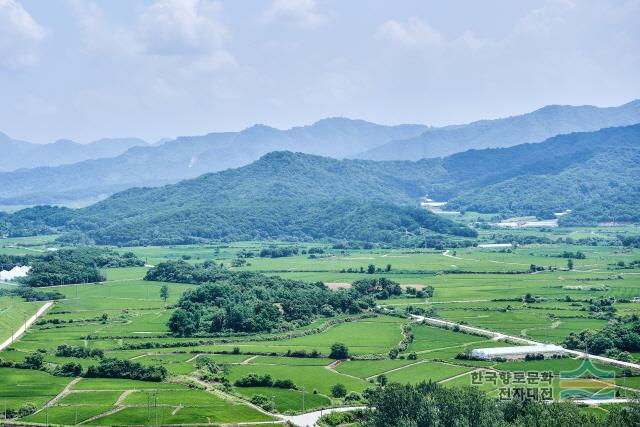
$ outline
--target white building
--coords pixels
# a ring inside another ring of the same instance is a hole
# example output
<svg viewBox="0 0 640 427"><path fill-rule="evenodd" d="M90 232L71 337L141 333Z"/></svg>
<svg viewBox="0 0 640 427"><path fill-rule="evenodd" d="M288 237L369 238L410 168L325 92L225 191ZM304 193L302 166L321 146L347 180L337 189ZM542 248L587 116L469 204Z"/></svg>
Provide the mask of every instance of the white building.
<svg viewBox="0 0 640 427"><path fill-rule="evenodd" d="M518 346L508 347L482 348L471 350L471 356L475 358L488 360L500 357L507 359L521 359L530 354L541 354L547 356L564 354L564 348L556 345L546 344L541 345Z"/></svg>

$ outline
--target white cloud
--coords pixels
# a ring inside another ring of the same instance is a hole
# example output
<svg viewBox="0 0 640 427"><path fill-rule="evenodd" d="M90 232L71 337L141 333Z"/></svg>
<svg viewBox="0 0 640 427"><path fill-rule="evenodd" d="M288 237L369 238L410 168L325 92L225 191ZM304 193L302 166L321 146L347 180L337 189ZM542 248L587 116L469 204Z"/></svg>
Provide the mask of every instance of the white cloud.
<svg viewBox="0 0 640 427"><path fill-rule="evenodd" d="M196 0L158 0L142 12L140 20L140 34L147 50L152 53L161 54L181 54L203 53L208 54L222 48L229 35L227 28L216 18L222 8L221 3Z"/></svg>
<svg viewBox="0 0 640 427"><path fill-rule="evenodd" d="M86 48L94 52L105 53L117 56L123 56L136 54L140 52L141 48L140 42L134 31L114 24L108 21L99 7L94 3L84 0L68 0L78 19L78 23L82 29L84 37L83 42Z"/></svg>
<svg viewBox="0 0 640 427"><path fill-rule="evenodd" d="M315 0L273 0L269 8L263 13L262 18L265 23L269 23L280 20L288 21L299 27L313 29L323 26L328 20L326 15L322 14L317 10L317 6Z"/></svg>
<svg viewBox="0 0 640 427"><path fill-rule="evenodd" d="M38 47L46 35L46 30L36 22L32 16L17 2L13 0L0 0L0 64L9 67L19 67L34 64L38 58Z"/></svg>
<svg viewBox="0 0 640 427"><path fill-rule="evenodd" d="M84 33L85 45L93 51L111 54L115 56L128 55L136 56L151 55L181 58L188 62L208 63L210 66L200 68L216 68L220 65L236 63L233 57L224 46L229 37L229 31L218 18L223 6L219 3L207 0L157 0L141 10L134 24L126 27L109 21L97 4L88 0L69 0L77 16Z"/></svg>
<svg viewBox="0 0 640 427"><path fill-rule="evenodd" d="M443 45L445 41L444 37L441 33L434 29L425 21L417 17L410 17L405 23L394 20L389 20L385 22L378 28L377 34L378 38L387 39L408 47L438 47Z"/></svg>

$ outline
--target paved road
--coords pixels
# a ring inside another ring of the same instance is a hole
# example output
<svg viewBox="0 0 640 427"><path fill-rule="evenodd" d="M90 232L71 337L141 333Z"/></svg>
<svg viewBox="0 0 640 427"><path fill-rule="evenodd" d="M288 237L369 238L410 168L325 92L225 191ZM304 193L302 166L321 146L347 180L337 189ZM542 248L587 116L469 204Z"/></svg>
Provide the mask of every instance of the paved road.
<svg viewBox="0 0 640 427"><path fill-rule="evenodd" d="M532 345L543 345L543 343L519 337L509 335L481 328L473 327L439 319L415 315L410 316L418 321L424 321L434 325L452 327L456 326L463 330L497 339L506 339L516 343ZM626 368L631 368L640 370L640 364L622 361L606 357L594 355L579 351L566 349L566 352L583 358L587 357L592 360Z"/></svg>
<svg viewBox="0 0 640 427"><path fill-rule="evenodd" d="M21 326L18 329L12 336L0 344L0 351L12 344L16 340L26 331L28 327L32 324L53 305L53 302L49 301L39 308L37 312L32 316Z"/></svg>
<svg viewBox="0 0 640 427"><path fill-rule="evenodd" d="M361 406L355 406L353 407L347 407L331 408L307 413L298 415L290 416L281 415L279 417L296 425L300 427L315 426L319 418L323 415L334 412L341 412L359 409L363 409L367 407Z"/></svg>

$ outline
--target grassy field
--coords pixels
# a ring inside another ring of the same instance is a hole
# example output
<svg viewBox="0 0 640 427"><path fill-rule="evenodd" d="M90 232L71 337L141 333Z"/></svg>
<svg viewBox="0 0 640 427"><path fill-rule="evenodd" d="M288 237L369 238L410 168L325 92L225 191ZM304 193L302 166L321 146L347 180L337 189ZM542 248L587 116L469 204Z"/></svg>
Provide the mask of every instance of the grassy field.
<svg viewBox="0 0 640 427"><path fill-rule="evenodd" d="M34 315L37 311L44 303L42 302L25 302L22 298L10 296L0 296L0 343L11 337L21 325L25 323L27 319Z"/></svg>
<svg viewBox="0 0 640 427"><path fill-rule="evenodd" d="M44 317L0 356L3 360L21 362L32 352L39 351L48 370L67 362L78 362L86 369L100 360L61 357L54 355L59 344L104 350L107 357L115 357L146 365L162 365L170 372L168 380L160 383L122 379L84 378L69 386L73 378L54 376L42 371L0 367L0 403L16 409L30 401L39 411L20 419L25 422L99 426L143 424L256 423L275 419L247 403L254 395L264 395L280 413L298 413L307 410L347 404L344 399L331 396L332 386L342 383L349 392L363 393L382 374L391 382L412 383L432 380L448 387L471 385L472 374L479 369L495 372L551 371L555 374L577 368L582 361L571 359L505 362L460 360L455 356L475 348L513 345L484 337L412 323L412 342L393 360L387 355L403 341L402 327L412 319L383 315L363 319L335 318L338 322L320 332L290 338L280 333L245 336L184 338L172 337L166 324L180 295L196 285L168 283L169 297L166 302L159 297L162 283L143 280L147 267L106 269L106 283L54 287L66 297L56 302ZM601 245L533 244L504 250L472 248L444 250L402 249L338 250L324 244L296 243L300 251L321 246L325 252L312 258L305 254L282 258L248 258L249 266L231 267L240 250L258 252L266 246L293 246L285 242L239 242L214 245L191 245L164 247L114 248L119 251L133 251L152 265L172 258L194 263L212 259L234 270L255 271L289 278L347 285L358 279L384 276L405 285L433 286L436 294L430 299L406 296L376 301L379 305L399 311L408 306L432 310L441 318L545 342L561 343L570 332L604 327L608 321L589 313L587 299L610 297L630 299L640 295L640 269L620 268L617 263L640 259L640 250ZM17 297L0 297L0 341L38 309L42 303L28 303ZM579 239L594 237L606 241L617 233L637 233L636 228L585 228L548 231L509 230L513 235ZM44 252L54 239L47 237L0 240L0 253L17 254ZM271 387L235 387L235 380L251 373L292 380L298 389L288 390ZM205 357L216 362L229 385L205 381L197 360ZM616 372L608 387L616 385L640 392L640 376L622 378L620 369L597 365ZM326 356L335 342L346 343L353 358L336 364ZM640 314L640 304L616 302L617 315ZM585 253L586 259L575 260L575 270L567 271L564 251ZM288 351L317 350L324 356L316 358L283 357ZM491 242L503 231L481 230L480 241ZM299 331L312 331L332 319L318 319ZM370 264L391 270L384 273L360 273ZM497 397L499 387L482 383L477 386ZM530 264L547 267L546 271L530 274ZM521 301L528 292L537 300L531 303ZM127 349L145 343L152 348ZM554 378L555 396L560 383ZM44 405L55 398L50 407Z"/></svg>

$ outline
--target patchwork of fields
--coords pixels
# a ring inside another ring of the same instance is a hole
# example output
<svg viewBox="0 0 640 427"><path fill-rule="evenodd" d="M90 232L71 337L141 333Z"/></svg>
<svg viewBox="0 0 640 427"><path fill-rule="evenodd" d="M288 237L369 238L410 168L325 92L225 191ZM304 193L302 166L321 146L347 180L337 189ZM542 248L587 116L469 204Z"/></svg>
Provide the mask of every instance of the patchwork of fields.
<svg viewBox="0 0 640 427"><path fill-rule="evenodd" d="M104 357L124 359L146 366L164 366L170 374L165 382L55 376L41 370L0 367L0 406L17 410L31 403L36 412L16 415L21 422L72 425L216 424L282 422L277 414L296 413L334 406L363 404L362 394L382 381L408 383L433 380L447 387L471 386L481 372L553 372L554 397L558 397L558 374L579 368L582 361L570 358L512 362L465 360L456 357L472 349L514 345L503 341L420 324L403 315L405 308L429 310L432 316L542 342L561 343L569 333L586 329L599 330L607 325L607 318L589 311L587 299L612 298L629 300L640 295L640 269L620 267L640 258L640 250L608 246L532 245L506 250L469 248L445 251L384 249L348 250L323 247L323 253L311 258L307 253L284 258L249 257L244 265L233 267L239 251L259 251L266 243L244 242L225 245L127 248L153 265L168 259L183 259L193 263L212 260L234 270L256 271L290 278L348 284L360 278L385 277L405 285L433 286L435 294L431 299L407 295L376 301L381 308L375 316L348 316L320 318L296 331L266 334L183 338L171 336L167 323L180 296L196 285L143 281L147 267L106 269L106 283L54 287L65 295L27 333L0 354L4 361L21 362L34 353L42 354L45 369L76 361L85 370L99 361L94 357L67 357L55 355L59 345L104 351ZM0 298L0 343L43 304L8 296ZM620 397L640 393L640 374L598 364L600 369L616 372L616 377L588 386L597 390L614 390ZM0 241L0 253L17 254L42 250L52 243L46 238ZM296 388L261 386L239 387L234 382L251 374L292 382ZM328 357L334 343L345 343L352 358L338 362ZM640 314L640 304L616 301L614 306L618 315ZM564 251L583 252L585 259L576 259L573 271L566 270L567 259L560 257ZM501 385L483 382L474 385L498 397ZM207 378L205 361L218 367L217 379ZM318 357L290 357L303 351L319 353ZM346 396L332 392L337 383L345 386ZM389 271L365 273L370 264ZM545 271L531 273L531 264L547 267ZM160 288L168 286L168 300L160 298ZM589 230L579 230L584 235L593 236ZM397 357L389 352L400 347ZM522 301L528 292L533 300ZM304 244L305 249L318 245Z"/></svg>

